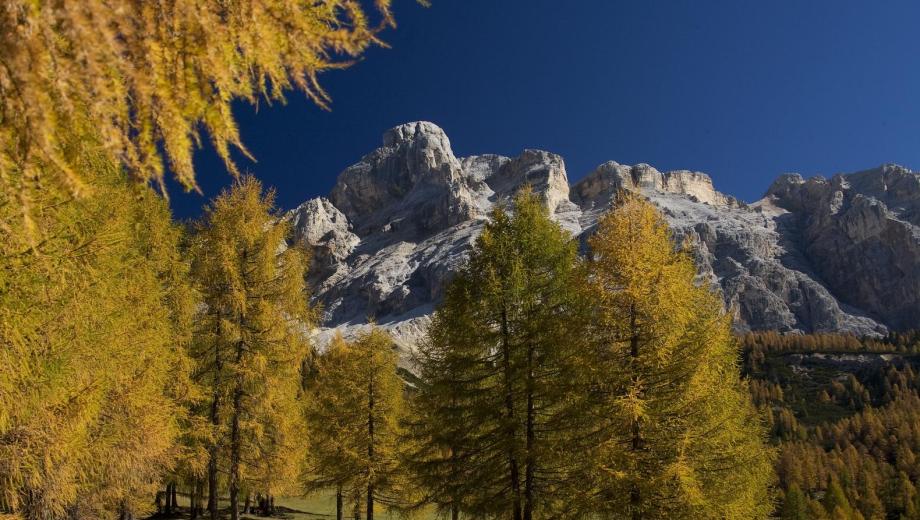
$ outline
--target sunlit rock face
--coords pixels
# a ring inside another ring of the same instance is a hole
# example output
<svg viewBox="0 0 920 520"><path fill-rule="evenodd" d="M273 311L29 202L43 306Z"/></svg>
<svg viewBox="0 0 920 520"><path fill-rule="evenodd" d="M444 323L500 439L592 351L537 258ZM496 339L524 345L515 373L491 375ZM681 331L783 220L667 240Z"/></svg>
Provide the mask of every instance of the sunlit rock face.
<svg viewBox="0 0 920 520"><path fill-rule="evenodd" d="M527 149L515 158L492 154L455 158L445 132L432 123L415 121L386 131L382 145L342 172L329 197L310 200L287 214L295 230L295 239L313 250L312 295L323 310L323 323L316 336L321 344L337 330L349 335L364 328L372 320L389 330L408 353L420 339L449 279L465 261L493 206L505 203L526 184L541 196L552 218L583 243L602 214L610 208L619 189L641 193L660 208L679 239L689 238L699 267L700 281L720 291L738 330L875 333L920 326L920 175L892 165L827 180L789 175L779 177L761 201L748 205L717 191L708 175L684 170L661 172L646 164L630 166L606 161L575 184L570 185L563 158L550 152Z"/></svg>

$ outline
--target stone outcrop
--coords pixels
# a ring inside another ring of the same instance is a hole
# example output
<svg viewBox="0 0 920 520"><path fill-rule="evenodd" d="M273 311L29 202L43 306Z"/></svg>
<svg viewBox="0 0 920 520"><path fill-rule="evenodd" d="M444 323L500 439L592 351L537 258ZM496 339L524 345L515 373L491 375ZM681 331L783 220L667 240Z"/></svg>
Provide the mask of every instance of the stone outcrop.
<svg viewBox="0 0 920 520"><path fill-rule="evenodd" d="M798 240L798 248L820 278L842 302L865 311L893 328L900 329L920 327L920 175L896 165L886 165L879 168L848 175L837 175L830 179L818 177L806 180L796 175L787 175L778 179L768 190L768 196L790 213L786 218L790 236Z"/></svg>
<svg viewBox="0 0 920 520"><path fill-rule="evenodd" d="M787 175L778 179L761 201L748 205L717 191L706 174L681 170L662 173L647 164L629 166L607 161L571 187L562 157L542 150L525 150L518 156L482 155L456 159L444 132L431 122L403 124L385 133L382 146L342 172L329 198L312 199L289 213L296 237L314 252L312 279L316 301L323 306L324 327L319 332L320 343L337 329L349 333L365 327L370 319L389 329L404 348L411 349L424 330L448 280L464 262L491 209L527 184L541 195L552 217L575 236L584 240L620 189L639 192L660 208L679 238L689 237L700 269L700 281L720 290L739 330L764 330L882 334L890 328L920 327L920 175L894 165L826 180Z"/></svg>

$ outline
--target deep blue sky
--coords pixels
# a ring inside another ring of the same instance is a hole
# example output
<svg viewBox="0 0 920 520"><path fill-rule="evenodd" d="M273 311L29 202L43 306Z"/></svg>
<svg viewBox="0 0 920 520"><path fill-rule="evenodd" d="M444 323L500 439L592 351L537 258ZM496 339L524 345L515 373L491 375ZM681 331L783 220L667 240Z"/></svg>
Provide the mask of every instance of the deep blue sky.
<svg viewBox="0 0 920 520"><path fill-rule="evenodd" d="M920 167L920 46L918 42L920 3L915 0L858 1L840 0L571 0L433 0L429 9L408 0L393 0L399 27L384 34L391 49L373 49L351 69L326 73L321 80L333 98L332 112L319 110L295 92L286 106L236 107L243 139L259 162L242 161L243 167L279 190L279 206L288 209L309 198L327 194L339 172L379 145L384 130L406 121L431 120L445 129L458 156L483 153L518 154L523 147L546 149L563 155L570 178L576 181L606 159L629 164L646 161L660 169L694 168L711 174L718 189L749 201L759 198L776 174L793 171L808 175L853 171L888 162ZM231 180L207 148L195 154L202 186L208 198ZM171 188L177 217L196 216L206 199Z"/></svg>

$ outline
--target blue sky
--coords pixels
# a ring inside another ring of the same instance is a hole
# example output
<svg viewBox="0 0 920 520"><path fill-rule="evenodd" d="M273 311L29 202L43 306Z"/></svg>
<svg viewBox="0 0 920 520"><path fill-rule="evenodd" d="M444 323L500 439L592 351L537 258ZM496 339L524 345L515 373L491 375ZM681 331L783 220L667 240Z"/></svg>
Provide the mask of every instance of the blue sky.
<svg viewBox="0 0 920 520"><path fill-rule="evenodd" d="M432 7L424 8L410 0L393 0L399 27L383 35L391 49L373 49L351 69L326 73L321 80L333 99L332 112L321 111L295 92L286 105L252 107L242 103L235 107L243 138L258 162L241 161L242 167L278 190L278 205L286 210L311 197L327 194L339 172L379 145L385 129L412 120L430 120L445 128L457 156L484 153L517 154L524 148L540 148L563 155L571 181L579 179L603 161L646 162L660 169L692 169L710 173L718 189L749 201L759 198L777 174L794 171L809 175L856 171L890 161L920 169L920 47L918 43L919 1L721 0L432 0ZM196 216L205 201L231 180L210 149L195 154L204 196L183 194L172 186L173 206L178 217Z"/></svg>

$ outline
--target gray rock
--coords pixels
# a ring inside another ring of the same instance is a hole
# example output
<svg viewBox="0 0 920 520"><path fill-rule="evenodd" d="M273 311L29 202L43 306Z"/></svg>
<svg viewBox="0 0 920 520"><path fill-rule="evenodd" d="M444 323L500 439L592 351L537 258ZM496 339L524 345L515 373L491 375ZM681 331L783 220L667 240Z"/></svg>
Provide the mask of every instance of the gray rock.
<svg viewBox="0 0 920 520"><path fill-rule="evenodd" d="M562 157L545 151L525 150L515 158L489 154L456 159L444 132L433 123L419 122L399 126L385 133L382 146L342 172L329 199L313 199L289 213L297 239L314 250L314 298L324 306L323 325L317 333L320 343L339 330L348 335L364 329L371 320L390 330L406 352L420 339L449 279L465 261L492 208L506 201L527 184L541 195L553 219L583 242L621 189L641 193L661 209L678 239L689 238L699 267L699 280L720 291L738 329L873 334L920 325L920 175L892 165L827 180L786 174L775 181L763 199L749 206L717 191L706 174L684 170L661 172L646 164L630 166L607 161L571 187Z"/></svg>

